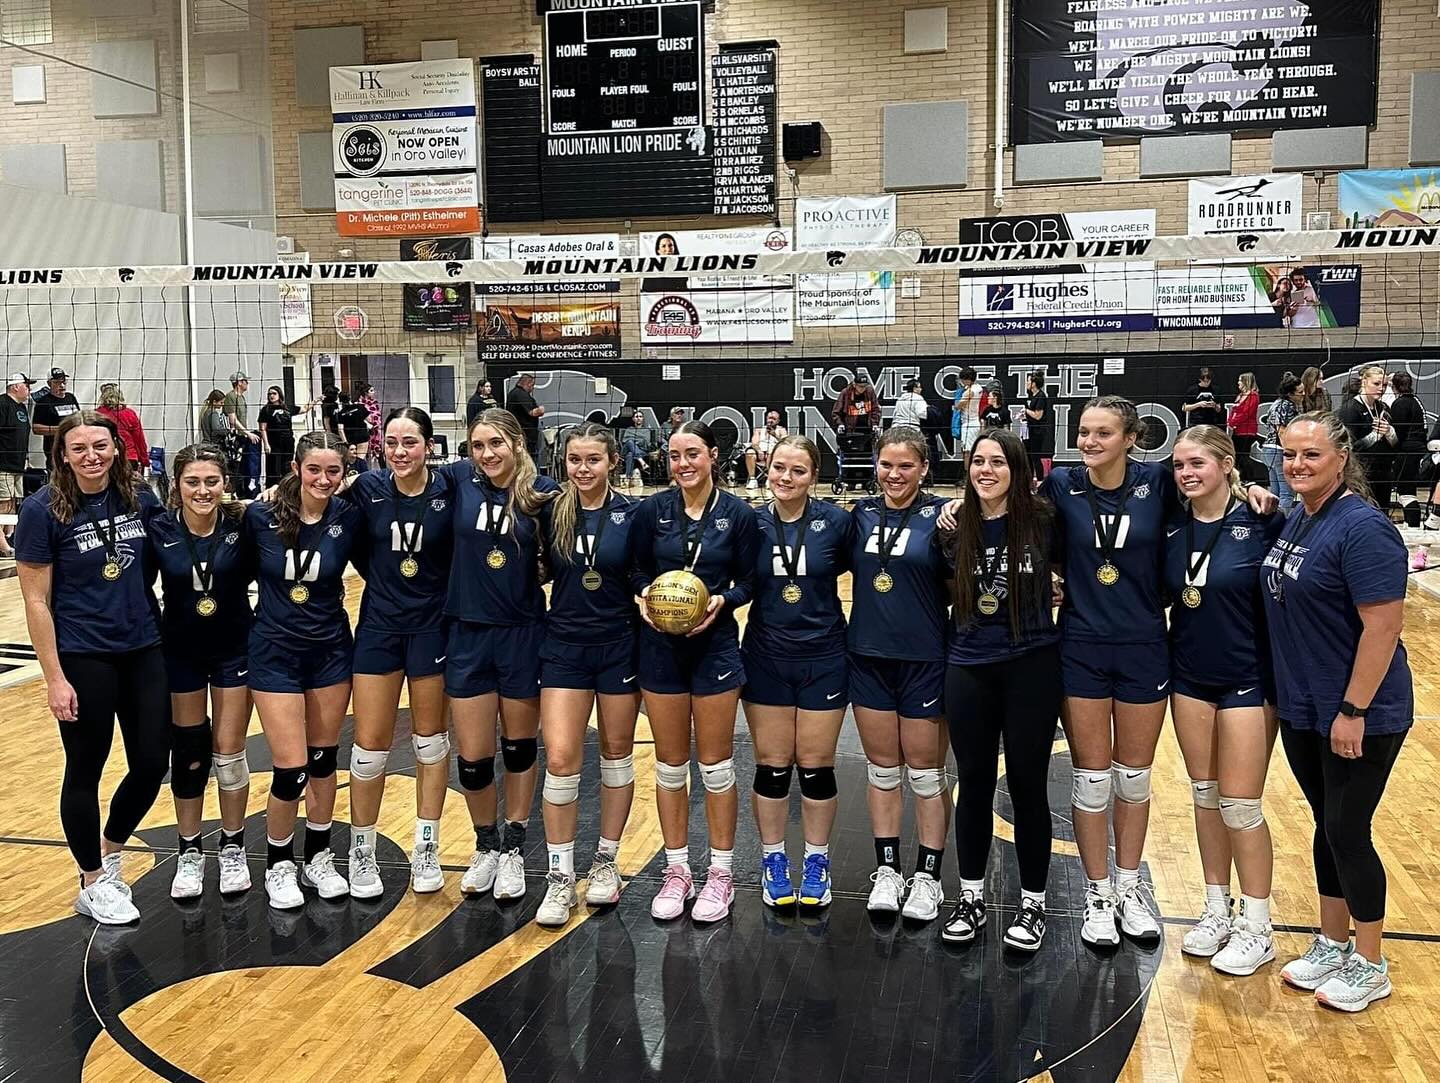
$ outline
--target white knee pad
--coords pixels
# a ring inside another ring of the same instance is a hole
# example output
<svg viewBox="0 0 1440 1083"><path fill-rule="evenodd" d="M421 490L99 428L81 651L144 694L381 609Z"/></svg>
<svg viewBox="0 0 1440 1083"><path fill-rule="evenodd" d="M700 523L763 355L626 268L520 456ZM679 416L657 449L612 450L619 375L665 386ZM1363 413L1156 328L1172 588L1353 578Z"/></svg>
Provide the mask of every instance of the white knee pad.
<svg viewBox="0 0 1440 1083"><path fill-rule="evenodd" d="M869 782L874 788L885 791L890 791L899 787L902 777L902 769L899 765L893 766L883 766L867 761L867 777Z"/></svg>
<svg viewBox="0 0 1440 1083"><path fill-rule="evenodd" d="M229 792L238 791L248 786L250 779L246 752L243 750L233 754L213 754L213 768L219 790Z"/></svg>
<svg viewBox="0 0 1440 1083"><path fill-rule="evenodd" d="M708 792L718 794L735 788L736 778L734 770L733 759L728 758L713 764L700 763L699 767L703 783Z"/></svg>
<svg viewBox="0 0 1440 1083"><path fill-rule="evenodd" d="M933 798L941 795L944 790L944 772L943 768L925 769L915 769L907 765L906 773L911 791L918 798Z"/></svg>
<svg viewBox="0 0 1440 1083"><path fill-rule="evenodd" d="M547 771L545 775L542 789L544 801L554 805L568 805L578 801L581 778L579 774L564 776Z"/></svg>
<svg viewBox="0 0 1440 1083"><path fill-rule="evenodd" d="M384 774L389 751L368 750L356 745L352 749L350 765L350 773L352 778L364 781L369 781L381 778Z"/></svg>
<svg viewBox="0 0 1440 1083"><path fill-rule="evenodd" d="M1236 798L1220 797L1219 802L1220 812L1225 825L1232 830L1242 831L1256 829L1264 823L1261 798Z"/></svg>
<svg viewBox="0 0 1440 1083"><path fill-rule="evenodd" d="M448 732L443 732L432 736L412 735L412 742L417 763L425 765L431 765L444 762L449 758L451 747Z"/></svg>
<svg viewBox="0 0 1440 1083"><path fill-rule="evenodd" d="M1217 811L1220 807L1220 800L1218 792L1218 782L1214 780L1203 780L1191 779L1193 801L1196 807Z"/></svg>
<svg viewBox="0 0 1440 1083"><path fill-rule="evenodd" d="M671 765L663 762L657 761L655 765L655 776L657 785L664 790L679 791L685 790L688 784L690 772L690 764L688 760L678 765Z"/></svg>
<svg viewBox="0 0 1440 1083"><path fill-rule="evenodd" d="M635 777L632 754L627 755L617 759L607 759L602 756L600 760L600 773L602 785L611 788L620 788L633 784Z"/></svg>
<svg viewBox="0 0 1440 1083"><path fill-rule="evenodd" d="M1104 814L1108 810L1111 794L1111 772L1107 770L1098 771L1075 768L1072 772L1072 802L1075 808L1087 813Z"/></svg>
<svg viewBox="0 0 1440 1083"><path fill-rule="evenodd" d="M1112 762L1112 773L1115 796L1120 800L1132 804L1146 803L1151 797L1151 770L1149 766L1138 768Z"/></svg>

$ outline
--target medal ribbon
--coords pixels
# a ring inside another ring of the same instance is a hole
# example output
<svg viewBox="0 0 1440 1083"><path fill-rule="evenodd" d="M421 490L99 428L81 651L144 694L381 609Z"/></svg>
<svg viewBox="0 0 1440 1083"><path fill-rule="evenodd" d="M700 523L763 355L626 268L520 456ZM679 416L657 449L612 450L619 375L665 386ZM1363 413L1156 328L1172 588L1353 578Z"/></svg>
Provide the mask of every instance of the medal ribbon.
<svg viewBox="0 0 1440 1083"><path fill-rule="evenodd" d="M880 574L886 574L889 561L897 540L904 532L918 501L918 496L905 508L897 528L892 534L887 530L888 508L882 500L880 505L878 551Z"/></svg>
<svg viewBox="0 0 1440 1083"><path fill-rule="evenodd" d="M429 471L427 466L425 478L425 487L417 497L403 497L392 472L392 495L394 519L399 527L399 540L403 558L415 559L427 504L425 498L429 495L430 481ZM419 512L412 520L406 520L402 514L403 504L406 499L414 500L418 504Z"/></svg>
<svg viewBox="0 0 1440 1083"><path fill-rule="evenodd" d="M1087 475L1085 493L1092 515L1097 543L1102 553L1102 563L1114 565L1114 554L1125 507L1134 489L1133 484L1126 486L1122 493L1116 510L1108 526L1105 523L1095 493L1094 485Z"/></svg>
<svg viewBox="0 0 1440 1083"><path fill-rule="evenodd" d="M681 500L681 512L684 520L683 533L685 571L693 572L700 555L704 531L708 525L711 514L717 504L720 493L719 489L715 487L699 520L691 520L685 512L683 498Z"/></svg>
<svg viewBox="0 0 1440 1083"><path fill-rule="evenodd" d="M1193 505L1187 518L1185 530L1186 548L1186 572L1185 581L1187 586L1192 586L1216 545L1223 530L1223 524L1237 503L1235 496L1231 494L1224 513L1216 525L1217 529L1199 556L1199 560L1191 561L1194 553L1194 533L1195 521Z"/></svg>
<svg viewBox="0 0 1440 1083"><path fill-rule="evenodd" d="M110 493L107 488L103 503L105 519L108 523L109 529L108 535L96 516L90 503L82 497L81 507L102 543L108 562L119 563L118 546L117 548L118 525L110 509Z"/></svg>
<svg viewBox="0 0 1440 1083"><path fill-rule="evenodd" d="M605 528L609 518L608 511L611 505L611 494L607 492L606 500L598 510L598 522L592 545L582 522L577 532L577 543L585 560L587 569L594 570ZM584 512L582 508L582 520Z"/></svg>
<svg viewBox="0 0 1440 1083"><path fill-rule="evenodd" d="M179 531L188 551L196 580L201 586L201 594L207 596L212 593L213 569L201 561L195 538L186 525L183 512L176 512ZM213 556L220 523L217 516L215 528L209 536L210 542L208 556L213 565Z"/></svg>
<svg viewBox="0 0 1440 1083"><path fill-rule="evenodd" d="M303 585L306 575L318 552L318 545L305 551L305 560L300 559L300 550L291 550L296 573L295 585ZM326 513L318 523L313 525L318 528L323 527L329 518L329 507L327 506ZM300 534L297 538L297 543L302 542L305 525L302 524Z"/></svg>
<svg viewBox="0 0 1440 1083"><path fill-rule="evenodd" d="M772 503L772 511L780 544L780 557L789 582L794 583L797 578L801 550L810 521L811 506L807 495L801 516L796 520L797 530L793 555L786 541L785 523L780 518L777 504Z"/></svg>

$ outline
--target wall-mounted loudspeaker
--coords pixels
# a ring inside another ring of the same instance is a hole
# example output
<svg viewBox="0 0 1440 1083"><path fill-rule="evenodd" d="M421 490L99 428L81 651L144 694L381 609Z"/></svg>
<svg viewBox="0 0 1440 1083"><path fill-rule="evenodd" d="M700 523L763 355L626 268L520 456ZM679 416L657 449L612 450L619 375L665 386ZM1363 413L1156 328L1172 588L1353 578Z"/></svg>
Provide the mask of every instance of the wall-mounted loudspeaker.
<svg viewBox="0 0 1440 1083"><path fill-rule="evenodd" d="M821 157L822 147L823 125L819 122L804 122L802 123L787 123L782 126L782 139L783 157L788 163Z"/></svg>

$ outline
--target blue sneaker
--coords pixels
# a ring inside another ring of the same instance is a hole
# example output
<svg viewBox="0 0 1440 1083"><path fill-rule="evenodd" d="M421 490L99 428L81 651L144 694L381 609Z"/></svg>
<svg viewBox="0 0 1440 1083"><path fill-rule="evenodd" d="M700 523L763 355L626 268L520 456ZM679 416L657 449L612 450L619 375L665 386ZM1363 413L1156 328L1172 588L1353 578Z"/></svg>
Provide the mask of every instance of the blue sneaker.
<svg viewBox="0 0 1440 1083"><path fill-rule="evenodd" d="M808 854L804 860L802 882L799 903L806 907L820 907L829 905L832 900L830 882L830 862L828 856L820 854Z"/></svg>
<svg viewBox="0 0 1440 1083"><path fill-rule="evenodd" d="M762 861L761 884L763 890L762 899L765 904L772 907L791 906L796 902L787 855L781 852L764 855Z"/></svg>

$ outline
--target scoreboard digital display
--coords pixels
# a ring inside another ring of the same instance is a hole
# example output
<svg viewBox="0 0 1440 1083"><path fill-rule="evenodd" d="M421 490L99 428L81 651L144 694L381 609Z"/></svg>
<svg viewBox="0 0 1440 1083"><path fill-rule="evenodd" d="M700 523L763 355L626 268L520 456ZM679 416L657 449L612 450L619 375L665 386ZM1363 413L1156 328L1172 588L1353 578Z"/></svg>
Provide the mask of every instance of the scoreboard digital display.
<svg viewBox="0 0 1440 1083"><path fill-rule="evenodd" d="M698 1L546 12L547 131L553 135L692 128L705 124L703 22L702 5Z"/></svg>

